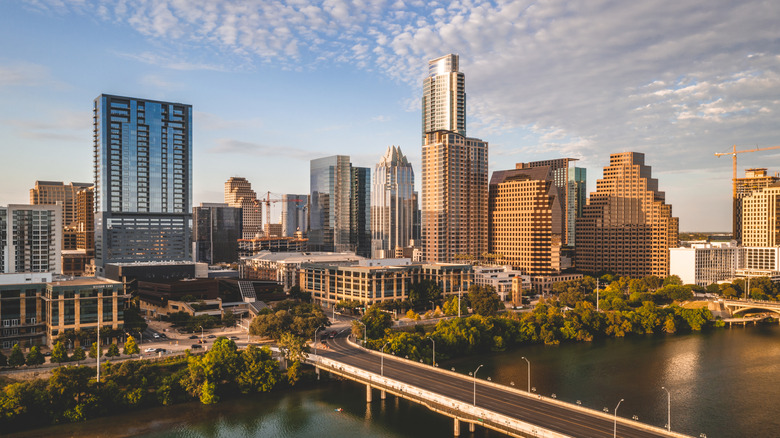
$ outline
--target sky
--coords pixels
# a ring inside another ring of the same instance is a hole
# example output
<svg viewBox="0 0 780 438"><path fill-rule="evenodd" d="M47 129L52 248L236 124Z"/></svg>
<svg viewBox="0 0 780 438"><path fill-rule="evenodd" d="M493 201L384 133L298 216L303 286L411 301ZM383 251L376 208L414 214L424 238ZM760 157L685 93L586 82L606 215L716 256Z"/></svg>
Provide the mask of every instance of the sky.
<svg viewBox="0 0 780 438"><path fill-rule="evenodd" d="M643 152L683 231L731 231L731 157L715 158L715 152L780 145L780 2L769 0L528 1L270 0L0 0L0 205L29 202L29 191L37 180L92 182L92 101L102 93L185 103L193 105L193 203L222 202L224 183L231 176L245 176L258 194L309 193L309 160L330 155L350 155L353 165L373 167L391 144L399 146L413 164L419 189L421 149L421 93L428 60L456 52L467 81L467 135L488 141L490 171L514 168L515 163L562 157L577 158L588 173L588 192L593 192L611 153L627 151ZM771 174L780 170L780 150L739 154L739 174L749 167L768 167Z"/></svg>

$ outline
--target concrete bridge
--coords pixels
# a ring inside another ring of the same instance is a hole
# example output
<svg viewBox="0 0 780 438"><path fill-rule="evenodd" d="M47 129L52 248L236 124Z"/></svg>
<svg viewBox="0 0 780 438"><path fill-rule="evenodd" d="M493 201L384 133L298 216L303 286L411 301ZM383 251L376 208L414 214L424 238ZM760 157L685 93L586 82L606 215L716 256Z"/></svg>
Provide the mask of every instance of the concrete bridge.
<svg viewBox="0 0 780 438"><path fill-rule="evenodd" d="M773 301L753 300L723 300L722 302L725 308L731 311L732 315L736 314L743 313L749 310L764 311L771 312L780 317L780 302Z"/></svg>
<svg viewBox="0 0 780 438"><path fill-rule="evenodd" d="M477 426L484 427L515 437L547 437L551 438L580 437L596 438L621 437L641 438L650 437L684 437L688 436L595 410L530 393L495 383L365 349L356 345L343 335L328 342L329 350L318 349L318 355L309 355L307 362L322 370L366 385L366 401L371 403L376 390L382 400L389 394L421 404L434 411L453 418L453 436L460 436L462 426L467 425L472 432Z"/></svg>

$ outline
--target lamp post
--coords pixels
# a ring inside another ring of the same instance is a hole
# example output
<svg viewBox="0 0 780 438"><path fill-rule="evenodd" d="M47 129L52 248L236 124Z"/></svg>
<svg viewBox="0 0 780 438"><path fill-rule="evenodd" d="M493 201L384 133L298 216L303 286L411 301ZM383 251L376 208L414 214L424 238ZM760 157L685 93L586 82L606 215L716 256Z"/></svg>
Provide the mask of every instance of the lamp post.
<svg viewBox="0 0 780 438"><path fill-rule="evenodd" d="M616 438L616 431L617 411L620 405L624 399L621 399L618 403L615 409L614 414L614 421L613 438Z"/></svg>
<svg viewBox="0 0 780 438"><path fill-rule="evenodd" d="M478 371L483 365L484 364L480 364L474 372L473 375L473 389L473 405L476 406L476 375Z"/></svg>
<svg viewBox="0 0 780 438"><path fill-rule="evenodd" d="M364 332L363 345L365 348L367 337L367 327L365 323L359 320L356 320L357 323L362 324L364 328Z"/></svg>
<svg viewBox="0 0 780 438"><path fill-rule="evenodd" d="M599 280L597 277L596 282L596 289L597 297L596 302L597 306L597 312L599 312Z"/></svg>
<svg viewBox="0 0 780 438"><path fill-rule="evenodd" d="M204 332L204 330L202 326L199 326L200 329L201 327L201 336L200 343L203 344L204 342L203 338Z"/></svg>
<svg viewBox="0 0 780 438"><path fill-rule="evenodd" d="M316 356L317 352L317 333L319 330L325 328L323 327L319 327L315 330L314 337L314 353Z"/></svg>
<svg viewBox="0 0 780 438"><path fill-rule="evenodd" d="M390 342L388 341L382 346L380 358L381 363L380 364L380 374L383 378L383 371L384 353L384 349Z"/></svg>
<svg viewBox="0 0 780 438"><path fill-rule="evenodd" d="M434 339L430 337L427 337L425 338L431 340L433 345L432 360L432 366L435 366L435 343Z"/></svg>
<svg viewBox="0 0 780 438"><path fill-rule="evenodd" d="M528 370L527 369L528 375L528 391L530 395L531 389L530 370L530 361L525 357L520 358L524 360L527 362L527 366Z"/></svg>
<svg viewBox="0 0 780 438"><path fill-rule="evenodd" d="M664 387L661 387L661 389L667 392L668 399L667 408L667 431L671 432L671 408L670 410L671 403L670 394L669 390Z"/></svg>

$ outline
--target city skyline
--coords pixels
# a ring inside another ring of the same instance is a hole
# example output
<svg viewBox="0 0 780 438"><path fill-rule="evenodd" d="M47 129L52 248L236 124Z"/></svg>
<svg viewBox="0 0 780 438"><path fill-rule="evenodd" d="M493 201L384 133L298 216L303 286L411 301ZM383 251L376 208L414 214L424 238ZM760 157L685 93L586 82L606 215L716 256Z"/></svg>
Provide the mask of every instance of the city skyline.
<svg viewBox="0 0 780 438"><path fill-rule="evenodd" d="M469 133L491 142L490 173L505 167L499 163L574 157L588 172L589 189L612 152L637 151L645 153L681 223L680 230L728 231L731 227L731 161L712 154L729 150L732 144L763 147L780 144L780 127L776 125L780 86L777 23L779 8L757 2L707 4L706 13L697 5L658 1L651 4L569 5L477 2L469 6L395 2L360 8L351 3L290 4L274 10L232 2L209 2L207 6L172 2L118 6L99 1L61 2L42 1L0 4L0 31L6 41L15 41L0 53L0 97L11 104L0 111L0 138L5 156L0 165L0 205L23 203L34 180L91 181L91 100L102 92L193 104L194 108L193 204L221 201L222 182L235 175L251 180L259 193L307 193L308 159L338 154L351 156L357 166L372 166L390 144L404 148L417 173L422 170L419 140L421 83L429 60L451 53L460 54L460 68L469 78ZM780 169L777 152L741 154L738 175L746 168L767 167L772 174ZM33 164L29 156L58 157Z"/></svg>

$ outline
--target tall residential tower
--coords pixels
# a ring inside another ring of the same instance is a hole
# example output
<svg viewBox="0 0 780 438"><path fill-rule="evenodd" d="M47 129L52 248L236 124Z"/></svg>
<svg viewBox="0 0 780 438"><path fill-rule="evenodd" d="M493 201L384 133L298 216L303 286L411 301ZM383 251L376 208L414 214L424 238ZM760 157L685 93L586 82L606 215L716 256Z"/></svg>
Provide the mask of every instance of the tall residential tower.
<svg viewBox="0 0 780 438"><path fill-rule="evenodd" d="M390 146L386 153L375 167L373 178L371 200L371 258L390 258L395 257L396 249L410 246L410 241L413 237L413 227L417 209L414 187L414 173L411 165L398 147Z"/></svg>
<svg viewBox="0 0 780 438"><path fill-rule="evenodd" d="M190 230L192 195L192 105L109 95L104 94L95 99L93 112L95 197L95 263L99 270L107 263L124 262L174 261L190 260Z"/></svg>

